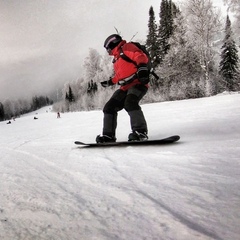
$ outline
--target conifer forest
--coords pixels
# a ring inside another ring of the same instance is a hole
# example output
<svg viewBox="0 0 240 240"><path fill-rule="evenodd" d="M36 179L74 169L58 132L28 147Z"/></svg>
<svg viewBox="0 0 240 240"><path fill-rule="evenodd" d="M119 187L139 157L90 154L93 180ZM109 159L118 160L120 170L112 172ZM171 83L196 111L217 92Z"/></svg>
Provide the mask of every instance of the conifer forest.
<svg viewBox="0 0 240 240"><path fill-rule="evenodd" d="M212 96L225 91L230 92L240 92L239 46L240 48L240 2L237 0L224 0L224 3L228 5L229 13L222 13L218 8L214 7L211 0L188 0L182 5L178 6L178 4L171 0L162 0L159 4L159 10L149 6L146 39L124 39L127 41L138 41L146 46L150 56L153 69L159 77L158 79L151 77L149 90L141 103L147 103L205 97ZM17 100L7 100L0 102L0 121L12 118L37 109L43 106L53 104L53 110L57 112L79 111L88 110L101 109L111 95L119 86L114 86L107 88L102 88L100 82L108 79L113 75L112 62L112 58L106 53L102 55L95 49L89 49L88 55L84 61L82 75L75 79L67 79L64 85L58 94L58 99L51 100L48 96L34 96L30 101L21 99ZM125 29L116 29L121 33Z"/></svg>

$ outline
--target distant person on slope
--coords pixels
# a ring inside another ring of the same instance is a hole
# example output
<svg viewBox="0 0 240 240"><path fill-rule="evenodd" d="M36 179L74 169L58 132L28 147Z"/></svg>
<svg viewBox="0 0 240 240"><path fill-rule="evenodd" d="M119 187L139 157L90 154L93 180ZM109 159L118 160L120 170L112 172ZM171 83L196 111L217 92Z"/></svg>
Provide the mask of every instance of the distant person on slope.
<svg viewBox="0 0 240 240"><path fill-rule="evenodd" d="M110 99L105 105L103 109L104 116L103 121L103 128L102 135L98 135L96 138L96 143L112 142L116 141L115 133L117 125L117 113L124 108L129 113L132 132L128 136L128 141L140 141L148 139L147 132L148 132L146 120L139 104L139 102L148 91L149 73L147 66L148 58L145 53L132 43L124 41L119 34L112 34L105 40L104 45L109 55L113 56L114 76L108 80L100 83L104 88L116 84L120 84L120 89L116 90ZM122 51L128 57L137 64L124 60L121 56Z"/></svg>

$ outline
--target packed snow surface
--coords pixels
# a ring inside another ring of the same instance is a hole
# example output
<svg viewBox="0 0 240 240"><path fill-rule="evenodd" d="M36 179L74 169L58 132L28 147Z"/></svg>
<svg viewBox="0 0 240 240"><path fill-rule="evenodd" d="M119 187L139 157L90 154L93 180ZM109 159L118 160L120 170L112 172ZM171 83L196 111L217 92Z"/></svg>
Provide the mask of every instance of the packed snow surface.
<svg viewBox="0 0 240 240"><path fill-rule="evenodd" d="M176 144L156 146L138 146L99 148L82 148L74 144L75 140L94 142L96 135L101 133L103 116L101 111L61 113L61 118L57 118L57 113L52 112L50 107L22 116L9 124L5 121L0 123L0 240L7 240L116 240L224 240L240 240L240 94L224 94L213 97L142 105L148 123L150 140L180 134L181 140ZM126 140L130 130L128 113L121 111L118 117L117 137L119 141Z"/></svg>

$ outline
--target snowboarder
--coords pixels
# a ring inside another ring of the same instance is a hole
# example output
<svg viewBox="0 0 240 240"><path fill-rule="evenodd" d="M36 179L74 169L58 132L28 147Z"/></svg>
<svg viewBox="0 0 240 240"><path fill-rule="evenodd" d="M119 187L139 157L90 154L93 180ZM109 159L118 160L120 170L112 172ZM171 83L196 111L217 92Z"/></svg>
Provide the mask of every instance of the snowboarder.
<svg viewBox="0 0 240 240"><path fill-rule="evenodd" d="M103 109L104 116L103 119L103 126L102 135L98 135L96 138L96 143L111 142L115 142L116 138L115 133L117 125L117 113L124 108L129 113L132 132L128 136L128 141L140 141L148 139L147 132L148 132L146 120L139 104L139 102L148 91L149 73L147 65L148 59L145 53L132 43L124 41L121 36L117 34L112 34L105 40L104 45L109 55L113 56L114 76L106 81L102 81L101 84L104 88L116 84L120 84L120 89L116 90ZM124 60L121 56L122 52L135 62L136 65L131 62Z"/></svg>

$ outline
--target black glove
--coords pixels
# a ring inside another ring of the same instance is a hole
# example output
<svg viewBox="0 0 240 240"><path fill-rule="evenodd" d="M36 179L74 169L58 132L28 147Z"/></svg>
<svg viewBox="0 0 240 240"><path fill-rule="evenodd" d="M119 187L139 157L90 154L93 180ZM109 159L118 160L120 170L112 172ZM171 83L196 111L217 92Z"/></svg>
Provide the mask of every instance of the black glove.
<svg viewBox="0 0 240 240"><path fill-rule="evenodd" d="M112 78L108 79L110 80L100 82L103 88L104 86L105 88L111 86L115 84L112 82Z"/></svg>
<svg viewBox="0 0 240 240"><path fill-rule="evenodd" d="M147 65L148 64L141 64L137 66L139 67L138 68L137 73L139 81L143 84L145 84L149 83L149 71Z"/></svg>

